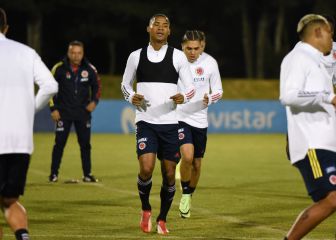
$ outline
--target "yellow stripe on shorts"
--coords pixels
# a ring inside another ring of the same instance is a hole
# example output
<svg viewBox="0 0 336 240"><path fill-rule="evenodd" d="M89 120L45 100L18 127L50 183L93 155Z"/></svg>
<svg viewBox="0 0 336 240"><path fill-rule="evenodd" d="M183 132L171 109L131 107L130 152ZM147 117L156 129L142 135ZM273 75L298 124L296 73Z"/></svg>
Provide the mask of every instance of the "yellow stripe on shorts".
<svg viewBox="0 0 336 240"><path fill-rule="evenodd" d="M312 170L313 174L315 179L319 178L323 176L321 168L318 160L317 157L315 149L309 149L308 152L308 156L309 160Z"/></svg>

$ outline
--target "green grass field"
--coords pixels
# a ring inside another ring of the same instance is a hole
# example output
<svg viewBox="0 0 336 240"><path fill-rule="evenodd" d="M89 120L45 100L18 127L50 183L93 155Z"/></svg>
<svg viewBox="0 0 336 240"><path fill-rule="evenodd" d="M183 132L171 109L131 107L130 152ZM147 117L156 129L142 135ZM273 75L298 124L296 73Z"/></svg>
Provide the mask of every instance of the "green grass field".
<svg viewBox="0 0 336 240"><path fill-rule="evenodd" d="M209 135L207 152L203 164L201 179L192 201L192 215L190 219L181 219L178 215L178 204L181 193L177 191L168 219L169 236L165 237L158 236L154 231L150 234L145 234L139 231L140 204L137 193L136 180L138 165L136 158L134 135L93 134L92 139L93 173L103 181L96 184L81 183L77 184L63 184L66 179L82 177L78 146L75 135L71 135L65 150L58 183L51 184L47 181L50 165L50 158L53 141L53 134L35 134L35 150L30 167L25 195L21 200L28 212L31 236L33 240L51 239L55 240L100 239L282 239L299 212L312 202L307 196L301 177L298 172L286 159L284 151L285 139L281 134L253 135ZM333 217L324 222L304 239L335 239L335 218ZM160 172L157 164L154 177L151 197L154 219L157 215L159 206ZM4 226L4 239L15 239L8 227ZM0 224L5 225L2 218Z"/></svg>

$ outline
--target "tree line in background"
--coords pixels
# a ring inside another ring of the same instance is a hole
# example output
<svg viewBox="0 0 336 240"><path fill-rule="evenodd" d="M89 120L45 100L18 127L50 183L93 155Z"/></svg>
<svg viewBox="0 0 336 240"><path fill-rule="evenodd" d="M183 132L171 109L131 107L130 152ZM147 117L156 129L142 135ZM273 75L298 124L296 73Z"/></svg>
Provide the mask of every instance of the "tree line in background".
<svg viewBox="0 0 336 240"><path fill-rule="evenodd" d="M193 29L200 29L206 33L207 41L206 51L217 59L222 77L245 78L278 78L280 64L283 57L294 45L298 40L296 32L296 24L303 15L311 12L335 15L336 9L336 0L241 0L203 1L199 0L189 1L172 0L168 1L130 0L28 0L1 0L0 4L7 12L10 27L8 37L21 42L28 44L39 52L46 63L50 67L65 55L68 42L75 39L83 41L86 47L86 55L101 73L122 74L130 52L142 47L148 43L148 35L145 30L150 17L156 13L164 13L170 17L172 33L169 39L169 44L180 49L180 42L184 32Z"/></svg>

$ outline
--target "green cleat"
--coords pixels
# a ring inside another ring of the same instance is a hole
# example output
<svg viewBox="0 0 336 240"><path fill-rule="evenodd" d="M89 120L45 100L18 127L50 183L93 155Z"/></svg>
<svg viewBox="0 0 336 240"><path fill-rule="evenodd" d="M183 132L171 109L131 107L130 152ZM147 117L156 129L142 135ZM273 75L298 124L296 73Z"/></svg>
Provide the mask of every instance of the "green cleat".
<svg viewBox="0 0 336 240"><path fill-rule="evenodd" d="M180 215L183 218L190 218L191 199L191 194L182 194L179 207Z"/></svg>

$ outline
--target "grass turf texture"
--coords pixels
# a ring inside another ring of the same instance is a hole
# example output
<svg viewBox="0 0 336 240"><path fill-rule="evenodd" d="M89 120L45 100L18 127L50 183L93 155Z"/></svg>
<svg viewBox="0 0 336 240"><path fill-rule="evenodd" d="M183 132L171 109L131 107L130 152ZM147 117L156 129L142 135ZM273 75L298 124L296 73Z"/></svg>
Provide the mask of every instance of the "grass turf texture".
<svg viewBox="0 0 336 240"><path fill-rule="evenodd" d="M168 218L168 227L170 233L167 239L282 239L299 212L311 204L298 171L288 163L284 154L285 136L276 134L268 135L209 135L207 151L203 163L201 179L192 200L191 219L181 219L178 215L178 205L181 194L179 186ZM25 195L21 200L28 212L31 236L33 240L51 239L55 240L98 239L164 239L154 232L150 234L144 234L139 230L140 203L137 192L136 179L138 168L135 151L134 135L93 134L92 142L93 173L103 181L96 184L89 183L63 184L64 180L82 177L79 153L79 148L74 134L70 135L64 154L58 182L53 184L47 182L50 165L50 158L53 141L53 134L35 134L35 150L30 167ZM306 239L334 239L335 218L331 217L314 230ZM161 180L158 161L157 163L153 179L151 198L154 221L158 213L159 205L159 195ZM15 239L8 227L4 227L4 239ZM4 220L0 219L0 224L4 226Z"/></svg>

